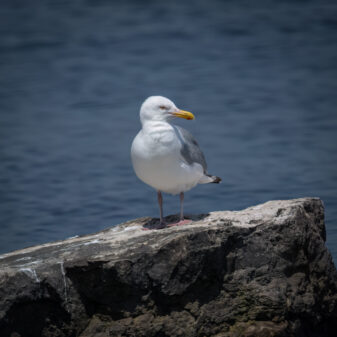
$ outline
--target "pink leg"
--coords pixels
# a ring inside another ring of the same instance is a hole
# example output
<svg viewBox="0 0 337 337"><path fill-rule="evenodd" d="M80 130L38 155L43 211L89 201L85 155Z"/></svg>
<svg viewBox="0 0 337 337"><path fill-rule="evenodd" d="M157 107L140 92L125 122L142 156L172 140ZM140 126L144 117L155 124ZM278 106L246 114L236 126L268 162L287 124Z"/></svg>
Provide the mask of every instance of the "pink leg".
<svg viewBox="0 0 337 337"><path fill-rule="evenodd" d="M161 193L162 192L158 190L157 193L158 202L159 206L160 214L160 224L164 224L163 215L163 198Z"/></svg>
<svg viewBox="0 0 337 337"><path fill-rule="evenodd" d="M160 216L160 221L161 222L150 225L147 225L143 226L143 230L160 229L162 229L166 227L166 224L163 217L163 199L161 191L158 190L157 193L158 202L159 206Z"/></svg>
<svg viewBox="0 0 337 337"><path fill-rule="evenodd" d="M168 224L169 227L176 226L178 226L186 224L192 222L191 220L185 220L184 217L183 210L184 194L182 191L180 194L180 221L176 223Z"/></svg>
<svg viewBox="0 0 337 337"><path fill-rule="evenodd" d="M184 197L184 193L182 191L180 194L180 221L184 221L183 208Z"/></svg>

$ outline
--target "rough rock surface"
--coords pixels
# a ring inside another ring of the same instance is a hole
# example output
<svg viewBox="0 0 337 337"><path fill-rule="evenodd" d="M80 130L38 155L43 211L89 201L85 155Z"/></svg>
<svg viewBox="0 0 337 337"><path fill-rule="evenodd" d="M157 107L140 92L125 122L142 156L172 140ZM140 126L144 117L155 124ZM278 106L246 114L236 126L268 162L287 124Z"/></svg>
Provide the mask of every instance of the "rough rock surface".
<svg viewBox="0 0 337 337"><path fill-rule="evenodd" d="M237 212L223 211L194 217L191 224L159 230L143 230L142 226L152 220L148 218L137 219L95 234L32 247L0 256L0 335L14 337L35 336L96 336L278 336L335 336L337 317L337 274L330 255L325 246L324 208L321 201L315 197L285 201L273 201Z"/></svg>

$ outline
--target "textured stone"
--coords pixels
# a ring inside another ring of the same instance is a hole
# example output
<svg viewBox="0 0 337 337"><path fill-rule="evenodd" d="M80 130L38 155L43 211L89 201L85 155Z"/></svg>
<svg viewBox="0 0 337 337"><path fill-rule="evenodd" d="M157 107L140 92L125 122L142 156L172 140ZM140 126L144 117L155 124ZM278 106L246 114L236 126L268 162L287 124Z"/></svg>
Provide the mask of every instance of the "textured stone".
<svg viewBox="0 0 337 337"><path fill-rule="evenodd" d="M284 201L272 201L237 212L218 212L192 217L193 222L187 225L156 230L143 230L143 226L156 220L144 218L131 221L95 234L32 247L0 256L0 336L79 336L83 337L128 336L335 336L337 313L337 273L325 244L324 209L321 201L317 197Z"/></svg>

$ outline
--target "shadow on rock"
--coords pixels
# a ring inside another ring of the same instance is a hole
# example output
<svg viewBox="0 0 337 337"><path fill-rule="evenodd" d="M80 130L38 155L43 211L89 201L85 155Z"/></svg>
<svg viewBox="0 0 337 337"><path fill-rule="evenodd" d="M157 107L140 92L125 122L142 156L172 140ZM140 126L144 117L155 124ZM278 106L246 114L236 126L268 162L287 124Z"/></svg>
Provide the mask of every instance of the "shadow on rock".
<svg viewBox="0 0 337 337"><path fill-rule="evenodd" d="M178 214L173 214L175 215L170 215L165 217L164 220L165 224L160 224L160 219L158 218L152 218L143 225L143 229L146 230L158 230L168 228L172 226L172 224L175 224L179 222L180 218ZM210 215L209 214L208 212L207 214L193 215L186 215L183 217L187 220L191 220L191 222L196 221L202 220Z"/></svg>

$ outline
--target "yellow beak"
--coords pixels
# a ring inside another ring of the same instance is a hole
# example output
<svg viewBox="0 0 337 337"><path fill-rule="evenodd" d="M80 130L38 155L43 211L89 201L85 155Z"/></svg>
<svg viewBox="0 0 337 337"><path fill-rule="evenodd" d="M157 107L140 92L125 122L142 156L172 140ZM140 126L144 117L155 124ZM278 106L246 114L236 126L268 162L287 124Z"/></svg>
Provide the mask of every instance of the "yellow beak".
<svg viewBox="0 0 337 337"><path fill-rule="evenodd" d="M182 118L189 120L191 120L195 119L195 116L190 112L182 110L180 110L177 112L172 113L173 115L177 117Z"/></svg>

